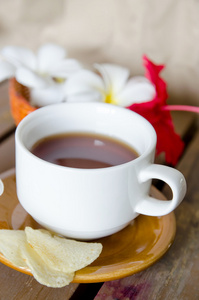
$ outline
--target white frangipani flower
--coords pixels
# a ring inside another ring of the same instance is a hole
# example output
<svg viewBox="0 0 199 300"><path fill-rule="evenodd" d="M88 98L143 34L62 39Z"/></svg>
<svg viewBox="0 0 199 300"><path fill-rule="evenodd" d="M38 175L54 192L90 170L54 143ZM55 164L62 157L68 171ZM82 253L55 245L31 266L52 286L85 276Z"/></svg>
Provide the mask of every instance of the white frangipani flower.
<svg viewBox="0 0 199 300"><path fill-rule="evenodd" d="M125 107L130 105L134 103L138 103L145 102L152 100L156 92L155 88L151 82L147 78L140 76L136 76L129 79L129 70L120 66L112 64L95 64L95 67L100 74L100 75L88 70L81 70L68 79L65 85L66 100L69 102L76 101L100 101Z"/></svg>
<svg viewBox="0 0 199 300"><path fill-rule="evenodd" d="M8 46L3 48L0 53L1 54L0 69L0 81L14 76L20 83L30 88L31 98L31 104L37 106L42 106L63 101L65 96L62 87L65 80L82 68L81 64L77 60L66 58L67 53L64 48L54 44L45 44L38 49L37 55L29 49L23 47L13 46Z"/></svg>
<svg viewBox="0 0 199 300"><path fill-rule="evenodd" d="M4 60L0 61L0 81L4 81L2 80L8 79L15 76L15 73L16 69L14 65L6 61L2 61Z"/></svg>

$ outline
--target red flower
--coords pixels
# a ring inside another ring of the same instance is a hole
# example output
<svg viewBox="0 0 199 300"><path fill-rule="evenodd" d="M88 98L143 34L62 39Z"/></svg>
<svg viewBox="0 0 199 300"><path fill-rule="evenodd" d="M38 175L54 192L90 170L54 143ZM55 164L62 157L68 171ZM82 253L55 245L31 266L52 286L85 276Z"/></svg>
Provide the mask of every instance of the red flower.
<svg viewBox="0 0 199 300"><path fill-rule="evenodd" d="M156 89L156 94L153 100L144 103L134 104L128 107L131 110L136 112L141 115L149 121L153 126L156 132L157 136L157 140L156 155L158 155L162 152L165 152L165 159L168 164L175 165L182 153L184 148L184 144L179 135L175 131L171 116L170 111L165 109L167 98L166 84L163 80L159 75L159 74L164 67L164 65L156 65L149 60L145 55L143 59L146 72L145 76L149 79Z"/></svg>

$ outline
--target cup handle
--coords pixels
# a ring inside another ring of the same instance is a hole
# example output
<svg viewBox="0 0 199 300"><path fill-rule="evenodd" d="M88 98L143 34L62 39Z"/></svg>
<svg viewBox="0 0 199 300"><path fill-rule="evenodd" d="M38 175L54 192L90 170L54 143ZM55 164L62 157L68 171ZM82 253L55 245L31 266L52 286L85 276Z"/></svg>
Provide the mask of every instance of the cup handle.
<svg viewBox="0 0 199 300"><path fill-rule="evenodd" d="M4 185L1 179L0 180L0 196L3 194L4 190Z"/></svg>
<svg viewBox="0 0 199 300"><path fill-rule="evenodd" d="M139 175L139 179L142 183L152 179L159 179L163 181L169 185L171 189L174 197L170 200L165 201L163 200L159 200L149 196L147 196L142 199L136 204L135 211L140 214L148 215L153 216L162 216L167 214L174 210L181 202L185 196L186 190L186 182L184 176L177 170L173 168L161 165L151 164L141 171Z"/></svg>

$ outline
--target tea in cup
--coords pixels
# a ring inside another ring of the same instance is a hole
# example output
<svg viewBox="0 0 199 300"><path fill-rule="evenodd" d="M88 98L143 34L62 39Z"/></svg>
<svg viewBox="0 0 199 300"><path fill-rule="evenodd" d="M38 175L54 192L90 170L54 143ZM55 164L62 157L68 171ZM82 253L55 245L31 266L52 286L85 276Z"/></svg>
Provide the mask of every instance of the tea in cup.
<svg viewBox="0 0 199 300"><path fill-rule="evenodd" d="M41 108L31 113L21 121L16 130L16 182L18 199L26 211L40 224L50 230L71 238L87 240L99 238L110 235L124 228L140 214L155 216L166 215L175 209L183 199L186 191L186 183L183 175L175 169L166 166L154 164L154 160L156 145L156 134L154 129L148 121L139 115L127 109L108 104L96 103L65 103L52 105ZM174 197L167 201L156 199L150 196L151 183L154 178L162 180L170 186Z"/></svg>

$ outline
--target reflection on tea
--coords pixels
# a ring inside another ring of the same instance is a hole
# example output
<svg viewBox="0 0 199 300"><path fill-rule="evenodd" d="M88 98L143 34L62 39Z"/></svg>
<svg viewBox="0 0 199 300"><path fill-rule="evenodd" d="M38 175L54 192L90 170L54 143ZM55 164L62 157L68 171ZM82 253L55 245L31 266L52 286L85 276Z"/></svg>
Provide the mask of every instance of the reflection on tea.
<svg viewBox="0 0 199 300"><path fill-rule="evenodd" d="M89 169L104 168L119 165L133 160L138 157L137 153L132 147L125 143L117 139L102 135L97 134L85 133L64 133L66 134L61 134L47 137L37 142L32 148L31 152L38 157L44 160L58 165L75 168Z"/></svg>

